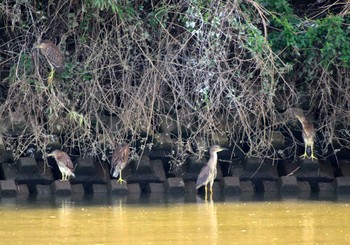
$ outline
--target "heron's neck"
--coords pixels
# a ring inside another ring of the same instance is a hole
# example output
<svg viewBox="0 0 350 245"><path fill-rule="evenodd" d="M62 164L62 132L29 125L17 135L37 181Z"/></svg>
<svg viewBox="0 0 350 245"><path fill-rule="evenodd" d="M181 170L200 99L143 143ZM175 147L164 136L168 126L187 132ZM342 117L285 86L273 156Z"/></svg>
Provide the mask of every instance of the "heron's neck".
<svg viewBox="0 0 350 245"><path fill-rule="evenodd" d="M210 160L214 161L215 163L216 166L217 160L218 156L217 158L217 152L212 152L210 156Z"/></svg>

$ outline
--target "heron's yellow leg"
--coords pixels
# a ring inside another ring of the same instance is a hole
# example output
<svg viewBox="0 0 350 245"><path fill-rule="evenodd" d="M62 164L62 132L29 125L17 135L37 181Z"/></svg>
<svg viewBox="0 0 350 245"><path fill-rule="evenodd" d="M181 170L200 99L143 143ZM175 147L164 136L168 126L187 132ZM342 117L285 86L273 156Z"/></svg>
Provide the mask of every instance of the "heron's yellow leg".
<svg viewBox="0 0 350 245"><path fill-rule="evenodd" d="M55 71L54 68L51 67L51 69L48 79L48 84L51 84L53 80Z"/></svg>
<svg viewBox="0 0 350 245"><path fill-rule="evenodd" d="M205 200L207 200L207 185L205 185Z"/></svg>
<svg viewBox="0 0 350 245"><path fill-rule="evenodd" d="M126 183L126 181L122 179L122 172L120 171L118 180L116 181L121 184L124 182Z"/></svg>
<svg viewBox="0 0 350 245"><path fill-rule="evenodd" d="M307 150L307 145L305 145L305 149L304 154L299 157L305 159L305 157L308 157Z"/></svg>
<svg viewBox="0 0 350 245"><path fill-rule="evenodd" d="M61 181L63 181L65 176L64 177L64 173L60 173L62 174Z"/></svg>
<svg viewBox="0 0 350 245"><path fill-rule="evenodd" d="M313 161L313 159L317 160L317 158L314 154L314 149L313 145L309 145L305 145L305 150L304 154L300 156L300 157L304 159L307 158L312 159ZM310 146L311 150L311 155L310 157L307 153L307 150L308 146Z"/></svg>
<svg viewBox="0 0 350 245"><path fill-rule="evenodd" d="M210 186L210 196L211 200L212 198L213 193L212 186Z"/></svg>
<svg viewBox="0 0 350 245"><path fill-rule="evenodd" d="M313 159L317 160L317 156L316 158L314 154L314 148L312 144L311 147L311 157L310 157L313 161Z"/></svg>

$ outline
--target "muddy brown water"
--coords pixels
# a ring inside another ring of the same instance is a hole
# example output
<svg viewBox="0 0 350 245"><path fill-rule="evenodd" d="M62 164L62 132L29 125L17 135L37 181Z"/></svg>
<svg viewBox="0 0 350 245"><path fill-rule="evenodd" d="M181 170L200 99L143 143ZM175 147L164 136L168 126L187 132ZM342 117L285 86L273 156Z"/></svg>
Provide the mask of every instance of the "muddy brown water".
<svg viewBox="0 0 350 245"><path fill-rule="evenodd" d="M12 199L0 199L0 244L197 244L343 244L350 244L350 201L313 201L292 199L273 201L206 201L197 197L192 202L185 202L181 199L166 200L161 198L157 198L144 200L138 199L131 201L127 198L114 198L106 200L102 197L94 200L75 200L71 198L37 199L31 201Z"/></svg>

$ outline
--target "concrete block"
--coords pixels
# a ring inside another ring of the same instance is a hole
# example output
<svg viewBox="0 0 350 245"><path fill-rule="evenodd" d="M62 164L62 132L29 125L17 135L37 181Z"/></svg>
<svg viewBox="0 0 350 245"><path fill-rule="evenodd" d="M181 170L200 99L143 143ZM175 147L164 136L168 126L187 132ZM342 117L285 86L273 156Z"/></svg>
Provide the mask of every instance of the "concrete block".
<svg viewBox="0 0 350 245"><path fill-rule="evenodd" d="M184 193L185 191L185 185L183 179L178 177L173 177L175 178L168 178L166 182L166 186L168 194L169 193L175 193L173 192L180 193Z"/></svg>
<svg viewBox="0 0 350 245"><path fill-rule="evenodd" d="M52 191L50 185L44 185L38 184L36 185L35 186L35 193L38 195L51 195L52 193Z"/></svg>
<svg viewBox="0 0 350 245"><path fill-rule="evenodd" d="M130 194L139 194L141 193L141 189L139 184L137 183L133 183L135 184L127 184L127 189Z"/></svg>
<svg viewBox="0 0 350 245"><path fill-rule="evenodd" d="M56 180L51 183L51 189L52 193L58 196L66 196L71 195L72 191L71 185L69 181L64 181Z"/></svg>
<svg viewBox="0 0 350 245"><path fill-rule="evenodd" d="M150 160L148 156L147 155L143 155L141 158L138 166L134 166L134 171L137 172L138 175L147 174L153 174L152 171ZM137 164L136 162L135 164Z"/></svg>
<svg viewBox="0 0 350 245"><path fill-rule="evenodd" d="M174 117L169 115L161 115L160 117L160 121L159 125L162 133L168 133L176 132L177 129L176 120L174 120Z"/></svg>
<svg viewBox="0 0 350 245"><path fill-rule="evenodd" d="M270 169L273 163L272 161L267 159L265 160L264 160L260 158L252 157L248 157L250 158L247 158L244 164L244 167L245 171L251 172L262 171L266 171Z"/></svg>
<svg viewBox="0 0 350 245"><path fill-rule="evenodd" d="M254 192L255 190L253 183L251 181L247 180L248 181L241 181L240 184L241 188L241 192Z"/></svg>
<svg viewBox="0 0 350 245"><path fill-rule="evenodd" d="M311 172L312 171L316 171L316 173L320 169L318 160L311 159L305 158L307 159L300 159L301 165L301 171Z"/></svg>
<svg viewBox="0 0 350 245"><path fill-rule="evenodd" d="M272 146L276 149L285 149L285 138L284 136L281 132L277 131L273 131L271 135L272 142Z"/></svg>
<svg viewBox="0 0 350 245"><path fill-rule="evenodd" d="M163 150L171 152L172 148L173 143L169 133L156 133L154 136L154 148L157 150Z"/></svg>
<svg viewBox="0 0 350 245"><path fill-rule="evenodd" d="M335 177L334 172L332 167L332 163L330 161L326 161L320 160L319 161L320 172L324 174L329 176L329 177L334 179Z"/></svg>
<svg viewBox="0 0 350 245"><path fill-rule="evenodd" d="M293 176L296 176L297 180L300 181L316 182L320 181L325 182L329 182L333 181L334 177L334 175L325 168L324 167L320 168L320 164L319 161L308 159L304 159L306 160L296 161L291 162L285 161L283 162L281 167L283 170L282 172L287 175L293 173Z"/></svg>
<svg viewBox="0 0 350 245"><path fill-rule="evenodd" d="M193 181L184 181L185 183L185 192L188 193L197 193L197 188L196 190L195 182Z"/></svg>
<svg viewBox="0 0 350 245"><path fill-rule="evenodd" d="M294 193L298 193L299 191L299 189L297 179L295 176L282 176L279 180L278 182L280 190L280 191L282 194L287 193L285 194Z"/></svg>
<svg viewBox="0 0 350 245"><path fill-rule="evenodd" d="M240 181L238 177L228 176L226 177L224 177L222 181L223 189L224 194L239 194L241 190Z"/></svg>
<svg viewBox="0 0 350 245"><path fill-rule="evenodd" d="M36 174L38 169L37 168L37 163L35 159L34 158L26 157L22 157L17 160L17 169L19 173L24 174Z"/></svg>
<svg viewBox="0 0 350 245"><path fill-rule="evenodd" d="M260 181L265 180L274 181L278 180L279 176L277 168L277 164L274 164L272 160L267 159L262 161L260 158L251 157L247 159L246 159L244 163L243 164L243 171L239 172L237 173L240 173L239 177L236 172L232 175L240 178L242 180L247 180Z"/></svg>
<svg viewBox="0 0 350 245"><path fill-rule="evenodd" d="M76 167L75 168L75 174L78 175L84 175L89 176L94 175L96 174L96 170L95 165L93 158L88 157L86 158L82 158L80 157L76 159L74 163L75 163Z"/></svg>
<svg viewBox="0 0 350 245"><path fill-rule="evenodd" d="M342 176L350 176L350 160L346 159L341 159L343 160L339 160L339 166L341 173Z"/></svg>
<svg viewBox="0 0 350 245"><path fill-rule="evenodd" d="M153 174L157 176L158 177L160 181L164 182L166 179L166 174L164 168L163 162L160 160L151 160L150 163Z"/></svg>
<svg viewBox="0 0 350 245"><path fill-rule="evenodd" d="M165 192L165 188L164 183L149 183L147 188L148 192L153 193L163 193Z"/></svg>
<svg viewBox="0 0 350 245"><path fill-rule="evenodd" d="M130 175L127 179L128 183L133 183L135 182L143 184L147 184L151 182L163 182L166 175L165 174L164 168L161 163L162 162L156 161L151 163L150 159L147 155L143 155L140 161L139 166L137 166L138 162L133 162L130 164L132 169L132 175Z"/></svg>
<svg viewBox="0 0 350 245"><path fill-rule="evenodd" d="M27 184L29 189L31 193L35 193L36 192L35 187L36 184L43 184L48 185L53 181L53 177L51 169L46 166L45 166L44 162L37 162L35 168L29 168L25 167L22 169L26 169L23 174L22 171L18 171L18 165L15 163L1 163L1 165L3 172L3 177L8 180L11 179L15 180L16 184L20 185L25 184ZM26 170L31 169L34 170L31 172Z"/></svg>
<svg viewBox="0 0 350 245"><path fill-rule="evenodd" d="M106 193L106 195L109 191L109 189L106 184L93 184L92 187L92 191L94 194L99 193Z"/></svg>
<svg viewBox="0 0 350 245"><path fill-rule="evenodd" d="M319 192L333 192L335 191L335 187L333 183L331 182L319 182L318 185Z"/></svg>
<svg viewBox="0 0 350 245"><path fill-rule="evenodd" d="M17 195L17 188L16 184L14 180L1 180L0 183L0 195L3 197L13 197Z"/></svg>
<svg viewBox="0 0 350 245"><path fill-rule="evenodd" d="M21 184L23 185L18 185L17 188L18 195L25 196L29 195L29 190L27 185L25 184Z"/></svg>
<svg viewBox="0 0 350 245"><path fill-rule="evenodd" d="M78 157L74 162L75 168L74 174L75 172L75 178L71 178L70 180L72 185L76 184L81 183L85 185L85 186L89 184L105 184L110 180L110 176L109 171L107 164L102 164L98 162L95 162L93 158L87 157L89 158L82 158ZM91 191L92 193L92 188Z"/></svg>
<svg viewBox="0 0 350 245"><path fill-rule="evenodd" d="M337 177L334 182L336 190L338 194L350 194L350 177L346 176L348 177Z"/></svg>
<svg viewBox="0 0 350 245"><path fill-rule="evenodd" d="M311 193L311 187L309 183L310 182L304 181L298 181L298 184L299 192L306 193Z"/></svg>
<svg viewBox="0 0 350 245"><path fill-rule="evenodd" d="M264 192L279 192L279 190L278 185L276 181L262 181L263 191Z"/></svg>
<svg viewBox="0 0 350 245"><path fill-rule="evenodd" d="M71 183L71 190L72 194L77 195L84 195L84 193L85 193L83 184L74 184L72 185Z"/></svg>
<svg viewBox="0 0 350 245"><path fill-rule="evenodd" d="M115 180L110 180L108 184L109 191L111 194L120 195L127 195L129 193L128 189L128 185L125 183L120 184Z"/></svg>

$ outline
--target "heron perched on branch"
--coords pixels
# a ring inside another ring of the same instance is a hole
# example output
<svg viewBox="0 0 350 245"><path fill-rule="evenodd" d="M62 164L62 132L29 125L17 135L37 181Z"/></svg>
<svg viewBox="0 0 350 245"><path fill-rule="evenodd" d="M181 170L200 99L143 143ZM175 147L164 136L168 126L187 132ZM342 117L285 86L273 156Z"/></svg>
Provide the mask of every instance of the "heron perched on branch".
<svg viewBox="0 0 350 245"><path fill-rule="evenodd" d="M202 168L197 179L196 184L196 189L198 189L202 186L204 185L205 187L205 199L207 199L207 186L209 183L210 189L210 194L212 198L213 191L212 189L214 182L214 181L217 175L217 160L218 162L217 152L219 152L226 149L221 147L218 145L213 145L210 149L210 158L206 165Z"/></svg>
<svg viewBox="0 0 350 245"><path fill-rule="evenodd" d="M129 145L125 143L121 144L114 150L114 151L112 155L111 164L110 174L115 178L119 177L117 181L117 182L121 184L124 182L126 183L126 181L122 179L122 171L125 167L127 163L129 155Z"/></svg>
<svg viewBox="0 0 350 245"><path fill-rule="evenodd" d="M49 156L53 156L56 161L60 171L62 175L62 181L64 180L68 180L71 175L74 179L75 175L73 172L74 170L74 166L68 154L60 150L55 150L51 153L47 155Z"/></svg>
<svg viewBox="0 0 350 245"><path fill-rule="evenodd" d="M317 159L314 154L314 141L316 133L315 129L312 123L306 119L306 118L303 114L298 112L294 112L294 114L299 121L302 125L302 135L305 145L305 151L303 155L300 156L305 159L305 157L313 159ZM307 152L308 147L310 147L311 153L310 157Z"/></svg>
<svg viewBox="0 0 350 245"><path fill-rule="evenodd" d="M51 69L51 70L50 74L48 78L48 81L49 85L52 81L54 76L55 71L57 71L57 73L62 73L64 70L64 56L59 49L52 41L48 40L45 40L35 47L39 48L41 52L45 57L50 65Z"/></svg>

